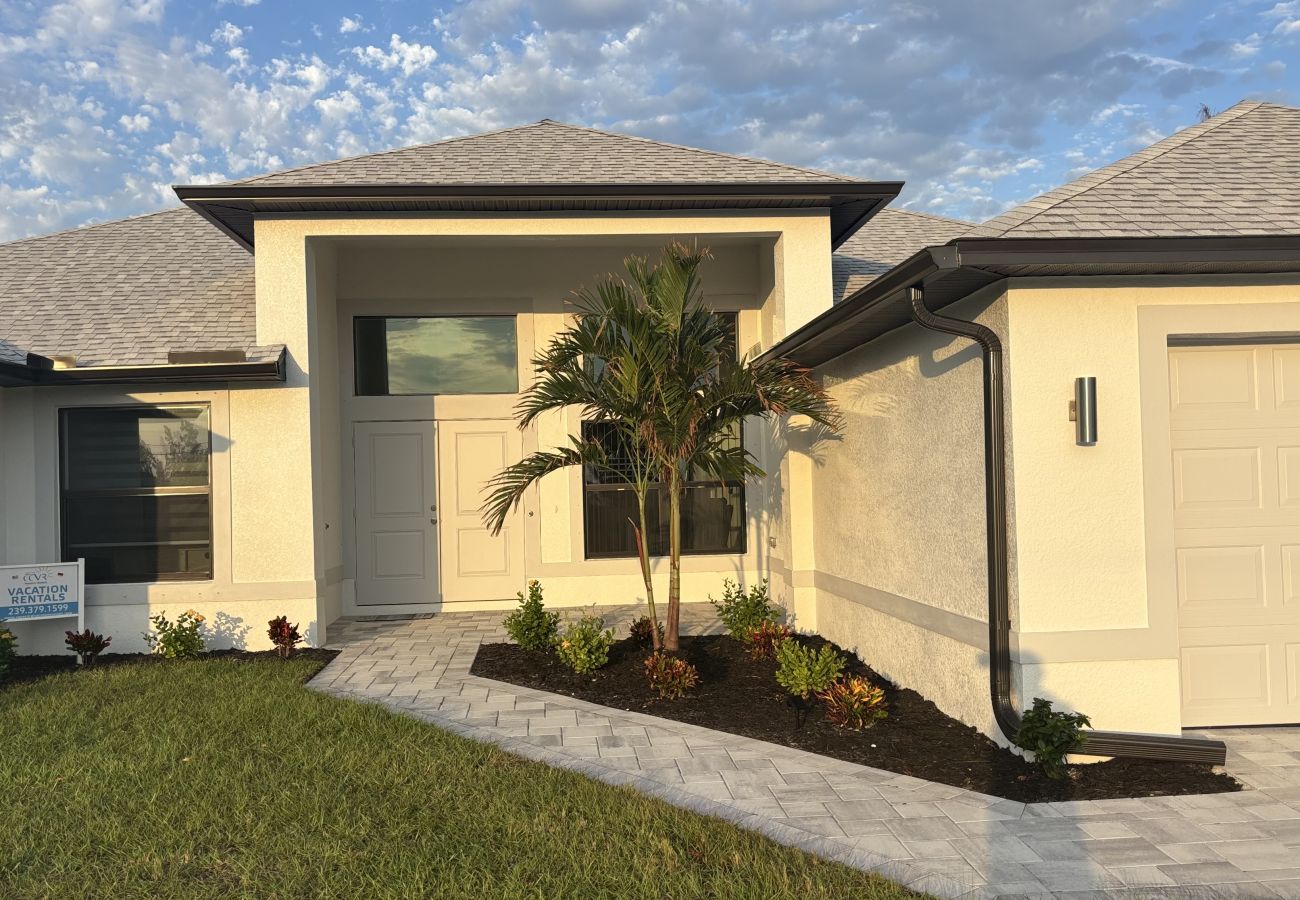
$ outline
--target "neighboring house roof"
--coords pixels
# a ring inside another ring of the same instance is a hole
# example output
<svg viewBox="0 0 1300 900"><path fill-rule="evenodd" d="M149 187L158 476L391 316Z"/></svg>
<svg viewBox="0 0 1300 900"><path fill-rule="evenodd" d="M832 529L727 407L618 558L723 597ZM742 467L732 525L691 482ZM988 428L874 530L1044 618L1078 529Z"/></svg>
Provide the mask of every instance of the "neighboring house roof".
<svg viewBox="0 0 1300 900"><path fill-rule="evenodd" d="M547 119L527 125L290 169L225 183L256 186L359 185L686 184L791 182L856 183L857 179L789 165L566 124Z"/></svg>
<svg viewBox="0 0 1300 900"><path fill-rule="evenodd" d="M966 233L973 227L971 223L930 214L902 209L887 208L878 213L837 249L832 257L833 300L837 303L924 247L944 243Z"/></svg>
<svg viewBox="0 0 1300 900"><path fill-rule="evenodd" d="M179 208L0 245L0 354L10 361L24 360L27 354L76 356L77 366L166 364L168 352L242 348L252 358L269 358L280 351L255 345L253 258L188 208Z"/></svg>
<svg viewBox="0 0 1300 900"><path fill-rule="evenodd" d="M1250 100L1238 104L1220 114L1181 131L1134 154L1011 209L968 232L970 237L1047 238L1300 234L1300 152L1300 109Z"/></svg>

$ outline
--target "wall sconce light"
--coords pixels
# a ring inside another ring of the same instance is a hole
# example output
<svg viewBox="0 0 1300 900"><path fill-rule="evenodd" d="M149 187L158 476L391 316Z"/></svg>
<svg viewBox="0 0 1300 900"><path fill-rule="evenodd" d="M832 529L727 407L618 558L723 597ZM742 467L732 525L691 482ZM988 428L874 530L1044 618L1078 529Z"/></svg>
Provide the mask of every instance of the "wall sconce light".
<svg viewBox="0 0 1300 900"><path fill-rule="evenodd" d="M1095 446L1097 441L1096 377L1089 376L1075 378L1075 398L1070 403L1070 420L1076 422L1076 443L1080 446Z"/></svg>

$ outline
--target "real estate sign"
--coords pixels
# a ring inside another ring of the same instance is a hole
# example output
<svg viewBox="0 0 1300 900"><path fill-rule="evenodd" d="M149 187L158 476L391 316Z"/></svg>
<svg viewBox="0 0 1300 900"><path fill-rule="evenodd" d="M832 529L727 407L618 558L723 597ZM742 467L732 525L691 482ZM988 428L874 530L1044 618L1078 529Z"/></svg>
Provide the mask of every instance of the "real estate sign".
<svg viewBox="0 0 1300 900"><path fill-rule="evenodd" d="M84 622L84 560L73 563L26 565L0 567L0 621L16 622L62 618L77 618L79 631Z"/></svg>

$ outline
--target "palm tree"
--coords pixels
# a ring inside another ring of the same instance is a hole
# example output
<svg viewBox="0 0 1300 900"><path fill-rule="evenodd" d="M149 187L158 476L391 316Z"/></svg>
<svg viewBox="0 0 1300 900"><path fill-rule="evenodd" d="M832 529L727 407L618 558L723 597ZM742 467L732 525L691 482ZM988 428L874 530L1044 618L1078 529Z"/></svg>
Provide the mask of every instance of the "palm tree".
<svg viewBox="0 0 1300 900"><path fill-rule="evenodd" d="M646 536L646 496L661 485L669 505L669 592L664 648L678 650L680 607L681 507L685 480L694 475L726 482L766 476L739 438L744 419L803 415L833 430L839 422L831 400L805 369L788 360L736 360L727 329L704 303L699 269L709 252L670 243L656 266L636 255L626 259L627 281L610 275L592 292L578 292L576 323L558 336L536 361L538 376L519 404L520 427L525 427L544 411L579 405L585 419L606 423L616 436L621 456L635 461L621 475L636 489L640 524L634 526L653 619L655 615ZM572 465L609 466L607 447L593 436L570 437L570 447L534 453L492 479L483 521L498 532L528 486L548 473Z"/></svg>

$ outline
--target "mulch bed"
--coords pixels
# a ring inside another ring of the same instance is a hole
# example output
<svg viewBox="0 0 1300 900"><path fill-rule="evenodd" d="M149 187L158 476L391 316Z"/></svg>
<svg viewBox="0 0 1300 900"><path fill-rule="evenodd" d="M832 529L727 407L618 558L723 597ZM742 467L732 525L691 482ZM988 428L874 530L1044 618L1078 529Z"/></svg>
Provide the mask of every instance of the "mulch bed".
<svg viewBox="0 0 1300 900"><path fill-rule="evenodd" d="M68 653L60 655L19 655L13 659L6 674L0 677L0 689L21 683L36 681L57 674L82 670L91 670L121 665L165 665L181 662L147 654L124 654L108 653L100 655L90 667L78 667L74 654ZM274 650L252 652L254 651L227 649L201 653L198 659L223 659L238 662L263 659L278 659ZM337 655L339 651L320 648L303 648L295 651L292 657L320 660L324 666Z"/></svg>
<svg viewBox="0 0 1300 900"><path fill-rule="evenodd" d="M593 675L579 676L564 667L555 656L504 643L482 645L471 669L473 675L569 696L620 709L635 711L805 750L843 760L1024 802L1142 797L1240 791L1238 782L1207 765L1122 759L1071 767L1069 780L1050 780L1034 765L998 745L973 728L947 716L917 692L891 684L851 654L848 673L864 675L885 689L890 716L864 731L847 731L826 723L815 705L802 728L795 730L796 714L774 677L775 662L750 660L746 645L726 636L682 637L680 654L699 669L701 683L683 699L662 701L650 690L642 664L648 651L627 638L615 643L607 666ZM814 647L826 642L823 638L801 636L796 639Z"/></svg>

